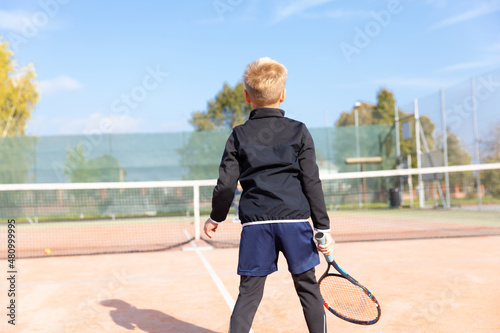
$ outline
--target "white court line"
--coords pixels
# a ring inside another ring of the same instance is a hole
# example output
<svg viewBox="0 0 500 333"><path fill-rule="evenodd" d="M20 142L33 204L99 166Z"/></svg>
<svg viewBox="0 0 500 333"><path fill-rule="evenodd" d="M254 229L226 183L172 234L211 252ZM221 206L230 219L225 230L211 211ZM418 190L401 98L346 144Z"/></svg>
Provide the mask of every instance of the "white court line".
<svg viewBox="0 0 500 333"><path fill-rule="evenodd" d="M204 265L222 295L230 309L232 311L235 305L235 301L234 300L225 287L223 283L217 275L213 269L208 261L192 239L187 230L183 230L188 240L191 239L190 243L196 253L197 253ZM250 333L254 332L251 328Z"/></svg>

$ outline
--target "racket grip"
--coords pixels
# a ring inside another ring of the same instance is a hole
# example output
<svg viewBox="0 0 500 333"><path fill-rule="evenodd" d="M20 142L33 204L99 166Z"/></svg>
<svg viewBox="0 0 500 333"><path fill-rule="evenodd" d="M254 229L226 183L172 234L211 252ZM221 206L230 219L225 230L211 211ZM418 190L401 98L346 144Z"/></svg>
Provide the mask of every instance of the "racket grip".
<svg viewBox="0 0 500 333"><path fill-rule="evenodd" d="M322 245L326 243L326 239L324 233L322 232L318 232L315 234L315 238L317 242L317 243ZM325 258L328 263L334 262L333 261L333 256L331 255L325 255Z"/></svg>

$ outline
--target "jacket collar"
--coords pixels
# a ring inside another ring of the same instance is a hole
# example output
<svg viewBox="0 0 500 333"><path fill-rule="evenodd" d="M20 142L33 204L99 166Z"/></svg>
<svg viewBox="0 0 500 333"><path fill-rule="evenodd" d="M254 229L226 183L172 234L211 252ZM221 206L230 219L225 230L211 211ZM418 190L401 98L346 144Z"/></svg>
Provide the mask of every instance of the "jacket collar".
<svg viewBox="0 0 500 333"><path fill-rule="evenodd" d="M285 111L281 109L271 108L257 108L251 111L249 119L255 119L271 117L284 117Z"/></svg>

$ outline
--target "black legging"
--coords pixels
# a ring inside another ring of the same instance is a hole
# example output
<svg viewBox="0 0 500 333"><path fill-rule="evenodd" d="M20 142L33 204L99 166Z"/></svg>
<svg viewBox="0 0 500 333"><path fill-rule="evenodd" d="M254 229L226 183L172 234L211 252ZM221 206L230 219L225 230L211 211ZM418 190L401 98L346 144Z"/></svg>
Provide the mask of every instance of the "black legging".
<svg viewBox="0 0 500 333"><path fill-rule="evenodd" d="M231 316L229 333L248 333L251 327L254 317L263 295L264 287L267 276L260 277L248 276L241 276L240 281L239 294ZM310 333L326 333L326 321L322 298L320 294L319 289L315 275L315 269L313 268L305 272L298 274L292 274L295 288L301 302L307 325Z"/></svg>

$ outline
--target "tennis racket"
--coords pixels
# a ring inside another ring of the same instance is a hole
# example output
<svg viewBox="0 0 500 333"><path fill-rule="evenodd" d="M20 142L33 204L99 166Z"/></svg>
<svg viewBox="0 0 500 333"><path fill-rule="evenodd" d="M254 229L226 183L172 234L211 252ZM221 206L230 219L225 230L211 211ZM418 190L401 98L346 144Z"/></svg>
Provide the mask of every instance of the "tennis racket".
<svg viewBox="0 0 500 333"><path fill-rule="evenodd" d="M332 255L324 255L329 265L319 281L319 288L324 302L324 306L331 312L338 317L349 322L362 325L370 325L374 324L379 320L381 313L380 305L370 291L340 268L334 260ZM325 236L322 232L318 232L315 236L316 241L320 244L325 244ZM334 273L329 273L332 266L341 274Z"/></svg>

